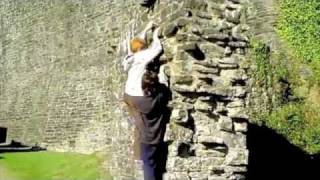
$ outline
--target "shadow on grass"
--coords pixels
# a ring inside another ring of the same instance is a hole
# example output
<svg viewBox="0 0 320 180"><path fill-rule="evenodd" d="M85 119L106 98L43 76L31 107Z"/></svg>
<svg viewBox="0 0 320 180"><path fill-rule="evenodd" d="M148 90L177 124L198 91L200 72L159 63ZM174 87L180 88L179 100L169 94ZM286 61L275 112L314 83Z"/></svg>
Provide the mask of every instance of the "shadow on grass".
<svg viewBox="0 0 320 180"><path fill-rule="evenodd" d="M299 148L293 145L285 138L274 131L264 126L258 126L250 123L249 127L247 139L247 145L250 153L249 156L249 163L247 176L247 180L283 180L288 179L292 180L299 179L299 180L306 179L319 179L318 171L320 166L320 154L314 155L309 155Z"/></svg>
<svg viewBox="0 0 320 180"><path fill-rule="evenodd" d="M37 146L38 145L32 146L28 146L21 143L13 140L10 144L2 145L0 145L0 153L11 152L31 152L40 151L44 151L47 149Z"/></svg>

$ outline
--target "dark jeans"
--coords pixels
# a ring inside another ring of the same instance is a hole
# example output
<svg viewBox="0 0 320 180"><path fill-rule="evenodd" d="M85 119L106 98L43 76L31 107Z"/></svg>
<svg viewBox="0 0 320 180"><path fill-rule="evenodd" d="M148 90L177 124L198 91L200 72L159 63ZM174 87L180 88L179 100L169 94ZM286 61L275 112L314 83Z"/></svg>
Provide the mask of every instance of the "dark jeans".
<svg viewBox="0 0 320 180"><path fill-rule="evenodd" d="M163 143L155 144L145 144L141 143L141 155L143 163L144 176L144 180L162 180L162 174L164 173L165 167L166 156L167 152L166 151L165 146Z"/></svg>

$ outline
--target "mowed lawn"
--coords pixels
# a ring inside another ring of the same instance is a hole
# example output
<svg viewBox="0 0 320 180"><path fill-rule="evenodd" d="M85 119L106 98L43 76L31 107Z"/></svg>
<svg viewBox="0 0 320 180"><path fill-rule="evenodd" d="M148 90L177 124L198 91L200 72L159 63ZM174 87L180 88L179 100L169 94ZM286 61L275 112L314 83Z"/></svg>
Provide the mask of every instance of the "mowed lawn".
<svg viewBox="0 0 320 180"><path fill-rule="evenodd" d="M98 180L96 179L110 180L112 179L108 173L103 170L102 165L102 158L97 155L86 155L70 153L64 153L48 152L42 151L44 152L34 152L12 153L0 153L0 179L13 180L81 180Z"/></svg>

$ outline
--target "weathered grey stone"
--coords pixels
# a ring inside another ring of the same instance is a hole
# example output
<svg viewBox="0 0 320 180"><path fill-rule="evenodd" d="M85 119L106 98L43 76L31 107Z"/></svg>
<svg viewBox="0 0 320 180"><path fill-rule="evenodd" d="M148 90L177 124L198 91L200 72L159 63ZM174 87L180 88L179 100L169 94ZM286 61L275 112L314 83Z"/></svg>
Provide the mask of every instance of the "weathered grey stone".
<svg viewBox="0 0 320 180"><path fill-rule="evenodd" d="M227 21L229 21L236 24L239 24L240 22L241 11L239 10L231 10L233 11L229 10L226 10L224 13L224 15Z"/></svg>
<svg viewBox="0 0 320 180"><path fill-rule="evenodd" d="M228 56L232 54L232 51L230 47L228 45L225 49L224 54L224 56Z"/></svg>
<svg viewBox="0 0 320 180"><path fill-rule="evenodd" d="M205 12L197 12L197 14L196 15L201 18L208 19L212 19L212 14Z"/></svg>
<svg viewBox="0 0 320 180"><path fill-rule="evenodd" d="M191 172L189 173L189 177L193 180L208 180L208 172L204 171L200 171L202 172Z"/></svg>
<svg viewBox="0 0 320 180"><path fill-rule="evenodd" d="M223 58L219 60L219 63L226 64L238 64L238 59L237 59L234 57L225 57L227 58Z"/></svg>
<svg viewBox="0 0 320 180"><path fill-rule="evenodd" d="M213 107L214 109L213 105L203 101L199 100L198 99L194 105L194 108L199 111L205 112L209 112L213 111Z"/></svg>
<svg viewBox="0 0 320 180"><path fill-rule="evenodd" d="M243 33L247 30L246 27L240 26L242 25L238 25L234 27L233 26L231 33L232 31L232 37L236 40L238 40L248 42L249 40L248 36Z"/></svg>
<svg viewBox="0 0 320 180"><path fill-rule="evenodd" d="M224 142L223 138L212 136L214 135L210 135L204 136L206 135L200 135L202 136L197 136L196 138L196 142L203 143L213 143L220 144L224 144Z"/></svg>
<svg viewBox="0 0 320 180"><path fill-rule="evenodd" d="M241 4L241 0L228 0L228 1L239 4L240 2Z"/></svg>
<svg viewBox="0 0 320 180"><path fill-rule="evenodd" d="M202 36L203 38L211 42L224 41L228 41L230 38L228 34L221 33L218 33L214 34L207 34Z"/></svg>
<svg viewBox="0 0 320 180"><path fill-rule="evenodd" d="M201 158L201 170L206 170L210 171L208 170L213 169L210 167L215 166L219 166L223 164L225 159L226 158L220 157L205 157Z"/></svg>
<svg viewBox="0 0 320 180"><path fill-rule="evenodd" d="M226 131L231 131L233 130L233 126L232 119L226 116L220 116L218 124L219 125L219 129Z"/></svg>
<svg viewBox="0 0 320 180"><path fill-rule="evenodd" d="M197 71L201 73L210 74L219 74L220 70L217 68L207 68L204 66L202 66L194 65L193 68L194 71Z"/></svg>
<svg viewBox="0 0 320 180"><path fill-rule="evenodd" d="M194 172L201 171L202 162L200 158L192 157L184 158L176 157L172 157L172 158L168 160L167 164L167 168L174 172L181 172L185 171Z"/></svg>
<svg viewBox="0 0 320 180"><path fill-rule="evenodd" d="M209 176L208 180L230 180L225 177L213 176Z"/></svg>
<svg viewBox="0 0 320 180"><path fill-rule="evenodd" d="M177 123L181 124L185 124L188 123L189 119L189 114L187 110L185 109L173 109L171 113L171 117L170 119Z"/></svg>
<svg viewBox="0 0 320 180"><path fill-rule="evenodd" d="M219 58L223 56L224 52L224 48L219 46L212 43L201 43L201 44L199 43L198 45L201 51L209 57L212 58Z"/></svg>
<svg viewBox="0 0 320 180"><path fill-rule="evenodd" d="M227 108L228 114L229 117L234 118L239 118L248 119L248 115L246 113L245 109L242 107L237 107L235 108Z"/></svg>
<svg viewBox="0 0 320 180"><path fill-rule="evenodd" d="M228 165L238 166L241 165L247 165L248 163L248 153L249 153L247 149L243 149L235 148L237 149L231 148L228 150L228 154L227 154L225 163Z"/></svg>
<svg viewBox="0 0 320 180"><path fill-rule="evenodd" d="M234 130L237 132L244 132L244 133L248 131L248 123L246 122L234 122Z"/></svg>
<svg viewBox="0 0 320 180"><path fill-rule="evenodd" d="M226 166L224 169L226 173L243 173L247 172L247 167L245 166Z"/></svg>
<svg viewBox="0 0 320 180"><path fill-rule="evenodd" d="M244 174L233 174L227 178L230 180L245 180L246 178Z"/></svg>
<svg viewBox="0 0 320 180"><path fill-rule="evenodd" d="M196 92L196 87L194 86L183 85L179 85L173 84L172 86L172 90L174 90L178 92L187 93L192 93Z"/></svg>
<svg viewBox="0 0 320 180"><path fill-rule="evenodd" d="M203 157L222 157L226 156L226 151L228 150L221 150L212 148L208 148L204 145L202 144L198 144L195 149L195 152L196 156Z"/></svg>
<svg viewBox="0 0 320 180"><path fill-rule="evenodd" d="M192 19L185 17L179 17L181 18L177 19L176 23L178 27L183 27L189 24L189 22L190 24Z"/></svg>
<svg viewBox="0 0 320 180"><path fill-rule="evenodd" d="M202 0L187 0L185 4L186 7L189 8L198 10L202 10L202 11L207 9L208 3L207 5L206 1Z"/></svg>
<svg viewBox="0 0 320 180"><path fill-rule="evenodd" d="M201 65L205 67L209 67L207 68L211 67L214 68L218 67L218 63L219 59L215 58L211 58L213 59L207 59L203 61L196 61L193 63Z"/></svg>
<svg viewBox="0 0 320 180"><path fill-rule="evenodd" d="M200 37L190 33L184 33L180 32L178 33L177 33L175 37L176 37L176 41L178 42L182 42L184 43L186 41L190 41L188 42L193 41L199 42L201 39Z"/></svg>
<svg viewBox="0 0 320 180"><path fill-rule="evenodd" d="M171 37L175 35L177 33L178 29L177 24L175 23L170 23L164 27L163 34L165 37Z"/></svg>
<svg viewBox="0 0 320 180"><path fill-rule="evenodd" d="M219 102L218 101L217 106L215 110L215 112L222 114L226 114L227 110L225 104L223 102Z"/></svg>
<svg viewBox="0 0 320 180"><path fill-rule="evenodd" d="M172 84L176 85L181 84L185 84L183 85L188 84L186 85L192 84L193 80L193 76L187 75L173 75L171 76Z"/></svg>
<svg viewBox="0 0 320 180"><path fill-rule="evenodd" d="M228 132L222 131L215 135L219 138L223 139L223 142L230 148L245 148L246 146L246 135L239 133L236 134Z"/></svg>
<svg viewBox="0 0 320 180"><path fill-rule="evenodd" d="M192 138L193 138L193 134L194 134L192 130L175 124L171 124L167 126L167 130L165 134L165 141L174 141L187 142L191 142Z"/></svg>
<svg viewBox="0 0 320 180"><path fill-rule="evenodd" d="M197 43L193 42L183 42L185 43L179 46L178 45L178 49L181 49L185 51L193 51L197 49Z"/></svg>
<svg viewBox="0 0 320 180"><path fill-rule="evenodd" d="M233 101L228 103L226 106L228 108L239 108L237 107L243 108L245 105L245 103L243 99L237 99Z"/></svg>
<svg viewBox="0 0 320 180"><path fill-rule="evenodd" d="M239 41L236 42L232 41L230 42L228 42L228 46L235 48L247 48L248 47L248 43Z"/></svg>
<svg viewBox="0 0 320 180"><path fill-rule="evenodd" d="M189 178L188 173L184 172L168 172L164 174L163 180L190 180L190 176Z"/></svg>

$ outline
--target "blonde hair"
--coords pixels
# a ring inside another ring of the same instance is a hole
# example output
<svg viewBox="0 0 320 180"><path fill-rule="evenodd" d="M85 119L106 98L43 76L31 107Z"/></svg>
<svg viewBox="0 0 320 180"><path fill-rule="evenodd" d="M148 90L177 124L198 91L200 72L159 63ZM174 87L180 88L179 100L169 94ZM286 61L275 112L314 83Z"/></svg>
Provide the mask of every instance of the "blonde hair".
<svg viewBox="0 0 320 180"><path fill-rule="evenodd" d="M147 44L143 39L137 38L135 38L131 40L130 47L132 52L135 53L143 49L147 48Z"/></svg>

